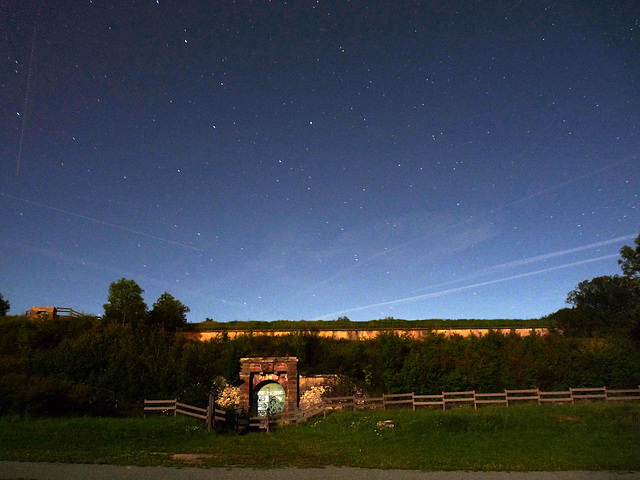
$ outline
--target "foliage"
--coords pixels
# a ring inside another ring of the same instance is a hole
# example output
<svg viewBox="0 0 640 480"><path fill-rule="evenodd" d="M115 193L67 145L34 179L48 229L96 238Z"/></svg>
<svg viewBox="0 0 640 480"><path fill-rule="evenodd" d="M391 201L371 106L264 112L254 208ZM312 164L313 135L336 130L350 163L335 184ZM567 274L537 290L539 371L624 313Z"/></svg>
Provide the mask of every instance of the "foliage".
<svg viewBox="0 0 640 480"><path fill-rule="evenodd" d="M606 385L611 388L631 388L640 384L640 343L630 339L640 339L640 281L634 277L598 277L581 283L567 298L574 306L538 320L453 321L427 320L410 322L393 318L357 323L344 318L331 322L244 322L226 326L248 330L248 334L199 342L188 332L172 333L184 325L188 308L165 291L154 305L147 322L139 322L147 314L140 287L132 280L122 279L111 284L104 317L118 322L102 322L90 317L76 319L62 318L33 322L22 316L0 322L0 414L45 415L106 413L134 411L144 398L178 398L193 405L205 406L207 393L220 391L223 377L230 385L239 385L240 358L255 356L296 356L301 374L335 374L336 381L326 389L332 394L364 393L370 395L413 392L423 394L468 390L493 393L505 389L540 388L544 390L562 390L572 387ZM532 333L528 336L492 331L483 336L446 336L432 332L420 340L389 331L366 341L335 340L318 336L321 328L446 328L467 326L522 327L551 326L549 335ZM291 336L253 336L252 329L273 328L293 330ZM216 328L218 322L206 321L207 326Z"/></svg>
<svg viewBox="0 0 640 480"><path fill-rule="evenodd" d="M367 341L352 341L323 338L312 332L276 337L244 335L201 342L184 333L170 333L161 327L142 324L137 327L111 322L103 322L90 317L32 322L26 318L10 318L0 323L0 415L14 413L23 415L102 414L115 411L116 404L120 413L139 412L144 398L178 398L190 404L206 407L208 391L218 391L222 376L231 384L238 385L239 358L255 356L297 356L299 371L305 374L339 374L330 390L336 393L360 391L369 395L412 392L426 394L473 389L479 392L495 392L507 388L540 388L546 390L561 390L570 387L605 385L610 388L632 388L640 384L640 348L627 337L617 336L582 338L555 333L525 336L492 332L485 336L451 337L433 334L418 340L389 333Z"/></svg>
<svg viewBox="0 0 640 480"><path fill-rule="evenodd" d="M640 234L635 240L636 250L628 246L622 247L620 251L622 257L618 262L623 270L624 276L602 276L580 282L577 287L568 294L567 302L575 307L571 310L562 310L546 318L555 320L559 329L568 335L594 336L601 335L615 335L627 338L631 337L640 343Z"/></svg>
<svg viewBox="0 0 640 480"><path fill-rule="evenodd" d="M22 415L98 414L132 411L146 398L178 398L204 408L208 391L219 392L224 379L230 385L239 385L239 358L255 356L296 356L301 374L335 374L337 380L327 390L334 393L361 392L370 395L401 393L436 394L445 391L474 390L487 393L511 389L539 388L548 391L604 385L610 388L636 388L640 383L640 280L631 266L636 257L623 248L625 276L598 277L580 283L567 299L574 306L537 320L425 320L411 321L389 318L367 322L352 322L346 317L333 321L231 322L227 325L209 320L199 326L246 330L247 334L230 339L228 335L202 343L190 332L172 332L185 324L187 307L165 291L154 305L145 323L146 308L141 289L133 280L122 279L110 285L104 323L92 317L30 321L25 317L9 317L0 324L0 415L11 413ZM528 336L490 330L484 337L435 334L438 328L475 327L550 327L547 335L532 333ZM390 330L366 341L336 340L319 336L318 331L327 328L373 328ZM394 333L393 328L425 328L433 331L420 340ZM252 330L275 329L292 330L291 335L279 336L252 335Z"/></svg>
<svg viewBox="0 0 640 480"><path fill-rule="evenodd" d="M148 321L149 325L162 325L168 331L174 331L186 324L186 314L190 309L165 291L154 304L153 309L149 312Z"/></svg>
<svg viewBox="0 0 640 480"><path fill-rule="evenodd" d="M640 301L640 281L631 278L615 275L613 276L602 276L580 282L575 290L569 292L567 299L567 303L571 304L578 308L589 308L594 310L612 313L617 313L630 310L636 307Z"/></svg>
<svg viewBox="0 0 640 480"><path fill-rule="evenodd" d="M143 289L133 280L128 280L122 277L119 281L111 283L109 287L109 293L107 302L104 306L105 318L113 320L121 321L123 325L128 323L132 324L136 324L145 317L147 311L147 307L142 297Z"/></svg>
<svg viewBox="0 0 640 480"><path fill-rule="evenodd" d="M9 301L4 299L3 295L0 292L0 317L5 317L7 313L10 309L10 303Z"/></svg>
<svg viewBox="0 0 640 480"><path fill-rule="evenodd" d="M362 392L354 382L348 377L344 375L338 375L328 379L327 385L323 393L322 397L343 397L356 395Z"/></svg>
<svg viewBox="0 0 640 480"><path fill-rule="evenodd" d="M640 309L637 307L619 312L612 312L583 307L585 308L564 308L552 314L547 317L555 321L557 330L566 336L579 337L606 337L615 336L623 338L630 338L640 342Z"/></svg>
<svg viewBox="0 0 640 480"><path fill-rule="evenodd" d="M600 328L602 321L596 311L589 309L563 308L549 315L548 318L555 323L557 331L565 335L575 337L583 337L590 336Z"/></svg>
<svg viewBox="0 0 640 480"><path fill-rule="evenodd" d="M620 253L622 258L618 261L625 276L638 278L640 275L640 233L634 241L635 245L635 248L626 245L621 248Z"/></svg>

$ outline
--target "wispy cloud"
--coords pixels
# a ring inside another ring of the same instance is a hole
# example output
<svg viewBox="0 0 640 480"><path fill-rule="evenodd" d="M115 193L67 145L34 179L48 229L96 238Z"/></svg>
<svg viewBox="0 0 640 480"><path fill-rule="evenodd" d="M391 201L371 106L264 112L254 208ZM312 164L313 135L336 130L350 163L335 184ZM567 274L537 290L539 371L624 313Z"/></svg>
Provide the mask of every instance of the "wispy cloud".
<svg viewBox="0 0 640 480"><path fill-rule="evenodd" d="M587 250L601 247L634 239L637 235L626 235L611 239L568 249L559 250L554 252L526 258L525 259L508 262L490 267L482 271L483 273L488 273L496 270L522 266L543 261L557 257L571 254Z"/></svg>
<svg viewBox="0 0 640 480"><path fill-rule="evenodd" d="M328 285L334 284L337 280L370 266L374 263L380 264L386 261L393 268L399 268L398 257L391 254L401 252L405 249L413 249L410 262L414 263L418 262L423 263L457 254L471 248L496 236L498 231L489 224L480 224L464 227L464 222L452 223L452 219L439 217L435 218L418 218L414 217L403 219L406 231L430 230L431 233L380 251L364 252L351 264L342 268L338 268L298 293L295 298L314 292ZM372 236L382 236L374 229L370 231L361 231L358 236L353 236L348 239L340 239L340 251L345 252L362 251L360 245L367 245L376 240ZM460 227L458 231L448 233L445 241L441 239L436 241L439 235L446 233L452 227ZM406 233L400 231L400 236Z"/></svg>
<svg viewBox="0 0 640 480"><path fill-rule="evenodd" d="M95 270L101 273L112 273L117 278L123 277L135 278L145 284L151 284L157 287L165 286L167 281L142 274L138 271L127 270L113 266L104 262L98 262L90 260L81 256L66 253L53 249L45 248L28 244L22 241L18 244L11 242L1 241L2 245L11 249L29 252L34 258L41 257L48 258L52 260L89 269Z"/></svg>
<svg viewBox="0 0 640 480"><path fill-rule="evenodd" d="M433 298L439 297L464 291L485 286L519 279L558 270L615 258L619 256L618 254L611 254L594 258L578 261L557 266L534 271L473 284L440 291L413 296L351 308L345 310L328 313L317 318L318 320L333 318L336 316L377 307L407 303Z"/></svg>
<svg viewBox="0 0 640 480"><path fill-rule="evenodd" d="M468 232L468 226L476 224L498 212L529 201L541 196L563 189L567 186L598 174L613 170L632 161L637 160L638 156L631 156L597 169L592 170L547 187L471 217L466 218L455 221L440 221L430 226L428 235L416 235L409 239L374 253L360 260L357 265L353 265L338 271L316 284L312 288L319 288L359 269L372 262L425 241L425 239L450 232L457 238L463 238ZM498 265L489 268L474 275L439 284L434 287L447 285L479 277L491 271L534 263L561 256L632 239L636 235L628 235L576 248L563 250L521 260ZM478 229L477 238L469 242L471 246L497 235L497 231L492 231L490 235ZM455 242L449 241L448 245L455 249ZM460 250L464 250L461 243ZM424 288L413 291L420 291Z"/></svg>
<svg viewBox="0 0 640 480"><path fill-rule="evenodd" d="M613 170L632 161L637 161L639 156L635 155L626 157L616 162L613 162L603 167L595 169L577 176L571 178L565 181L553 185L505 204L505 207L525 202L534 198L553 192L571 184L604 172Z"/></svg>
<svg viewBox="0 0 640 480"><path fill-rule="evenodd" d="M117 229L165 243L196 251L201 252L205 250L193 246L154 235L119 225L107 222L91 217L66 210L54 207L38 202L0 192L2 196L30 204L53 211L61 213L85 220L111 228Z"/></svg>
<svg viewBox="0 0 640 480"><path fill-rule="evenodd" d="M605 246L633 239L637 236L634 234L613 238L612 239L572 248L560 250L515 261L508 262L496 265L480 270L474 274L469 275L453 280L412 290L408 293L414 293L463 282L478 278L500 270L527 265L544 261L549 259L571 254L591 249Z"/></svg>

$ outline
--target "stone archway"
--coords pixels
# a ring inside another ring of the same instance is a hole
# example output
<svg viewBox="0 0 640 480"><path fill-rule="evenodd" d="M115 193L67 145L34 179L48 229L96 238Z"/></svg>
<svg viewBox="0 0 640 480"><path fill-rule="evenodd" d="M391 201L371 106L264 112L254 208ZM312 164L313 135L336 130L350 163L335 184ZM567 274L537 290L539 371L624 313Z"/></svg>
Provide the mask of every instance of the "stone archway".
<svg viewBox="0 0 640 480"><path fill-rule="evenodd" d="M299 403L299 380L297 366L297 357L256 357L252 358L242 358L240 376L241 381L240 390L240 406L255 414L265 410L264 401L270 401L278 404L278 409L283 408L279 411L287 412L295 410ZM262 391L262 398L257 394Z"/></svg>
<svg viewBox="0 0 640 480"><path fill-rule="evenodd" d="M283 412L286 404L286 393L284 387L277 382L270 380L268 380L255 386L255 398L252 402L256 407L258 416L265 416L268 414L277 414Z"/></svg>

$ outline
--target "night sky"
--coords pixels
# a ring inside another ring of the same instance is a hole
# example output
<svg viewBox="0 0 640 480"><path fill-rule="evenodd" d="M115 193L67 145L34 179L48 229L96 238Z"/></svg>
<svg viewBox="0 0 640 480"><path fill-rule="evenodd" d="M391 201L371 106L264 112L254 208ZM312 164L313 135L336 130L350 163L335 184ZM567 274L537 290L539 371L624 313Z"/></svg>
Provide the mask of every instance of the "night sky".
<svg viewBox="0 0 640 480"><path fill-rule="evenodd" d="M344 315L355 321L382 318L537 318L565 307L566 294L584 279L619 273L619 247L631 243L640 231L640 3L634 0L570 1L332 1L4 0L0 2L0 226L0 290L16 315L35 305L54 305L102 315L109 284L125 276L142 286L149 309L165 290L191 308L189 321L334 319Z"/></svg>

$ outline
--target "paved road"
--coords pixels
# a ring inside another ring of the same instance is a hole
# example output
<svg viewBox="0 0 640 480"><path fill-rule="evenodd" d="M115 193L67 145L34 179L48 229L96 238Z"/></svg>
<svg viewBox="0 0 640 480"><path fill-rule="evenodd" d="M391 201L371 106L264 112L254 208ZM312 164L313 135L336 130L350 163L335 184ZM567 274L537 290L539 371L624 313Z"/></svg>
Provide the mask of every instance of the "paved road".
<svg viewBox="0 0 640 480"><path fill-rule="evenodd" d="M70 464L35 462L0 462L0 480L11 479L58 480L234 480L264 480L266 471L241 468L234 469L218 468L205 469L199 468L138 467L103 465ZM267 476L284 480L302 479L309 480L453 480L583 480L640 480L640 472L588 472L584 471L562 472L423 472L400 470L375 470L352 468L329 467L318 469L295 469L291 468L269 470Z"/></svg>

